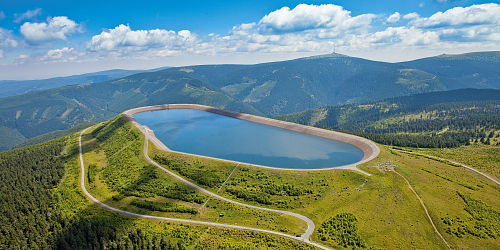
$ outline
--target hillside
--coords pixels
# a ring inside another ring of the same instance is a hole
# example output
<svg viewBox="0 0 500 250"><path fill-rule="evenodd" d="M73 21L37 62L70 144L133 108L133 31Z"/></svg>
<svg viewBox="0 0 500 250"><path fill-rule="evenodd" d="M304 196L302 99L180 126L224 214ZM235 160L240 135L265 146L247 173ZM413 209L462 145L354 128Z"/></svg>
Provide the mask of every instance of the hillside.
<svg viewBox="0 0 500 250"><path fill-rule="evenodd" d="M212 106L256 114L262 114L250 106L226 94L218 88L191 77L184 72L159 71L157 72L136 74L128 77L108 82L69 86L53 89L29 93L22 95L0 99L0 129L3 133L0 143L0 150L9 149L27 139L57 130L64 130L83 122L97 122L106 120L128 109L141 106L171 103L194 103Z"/></svg>
<svg viewBox="0 0 500 250"><path fill-rule="evenodd" d="M496 131L500 129L500 90L482 89L463 89L459 90L427 93L355 104L339 106L330 106L319 109L308 110L300 113L277 116L277 119L324 128L348 131L386 145L418 147L455 147L461 145L468 145L472 143L491 144L498 144L499 140Z"/></svg>
<svg viewBox="0 0 500 250"><path fill-rule="evenodd" d="M475 88L491 88L500 89L500 51L494 51L492 52L478 52L454 55L443 55L415 60L401 63L403 65L440 76L458 80L469 84Z"/></svg>
<svg viewBox="0 0 500 250"><path fill-rule="evenodd" d="M115 70L110 70L91 73L78 75L37 80L0 80L0 98L24 94L30 92L56 88L64 86L80 84L88 84L107 81L125 77L131 75L142 72L141 70Z"/></svg>
<svg viewBox="0 0 500 250"><path fill-rule="evenodd" d="M271 116L300 112L326 106L349 104L435 91L442 91L466 88L470 86L496 86L498 53L492 52L484 52L445 57L456 59L445 60L429 58L401 64L378 62L336 54L302 58L294 60L250 65L204 65L170 68L155 72L145 72L106 82L68 86L0 99L0 125L1 137L0 150L6 150L26 140L48 132L67 129L81 122L104 121L129 108L147 105L173 103L196 103L248 113ZM460 72L464 72L482 69L480 76L488 76L483 85L479 84L469 78L456 76ZM442 61L455 63L466 60L468 66L461 68L454 64L439 66ZM447 70L436 70L442 66ZM90 75L99 76L99 72Z"/></svg>
<svg viewBox="0 0 500 250"><path fill-rule="evenodd" d="M85 174L81 175L78 138L79 132L45 143L0 153L0 211L4 216L0 217L0 249L205 249L209 250L238 249L259 250L270 249L317 249L298 241L264 233L128 217L104 209L91 203L81 190L79 181L81 176L89 193L99 200L114 208L145 215L213 222L279 231L292 236L305 230L304 225L290 217L233 204L202 193L145 160L144 153L144 136L123 115L89 128L81 137ZM500 202L498 198L498 185L485 177L450 162L416 155L411 152L397 151L390 147L380 146L381 152L378 158L359 167L371 176L350 170L336 169L320 171L288 171L251 166L158 150L150 142L147 154L163 167L195 184L229 199L255 206L295 212L310 218L316 226L311 239L315 242L334 249L448 249L431 224L429 218L453 249L497 249L500 245L498 237L500 230ZM498 166L498 146L477 145L459 148L455 153L463 155L480 152L487 166L480 168L493 172L496 179L499 175L494 166ZM375 166L382 161L397 165L390 170ZM418 199L408 185L415 187L422 201ZM447 157L446 151L436 151L442 157ZM427 206L428 218L421 202Z"/></svg>
<svg viewBox="0 0 500 250"><path fill-rule="evenodd" d="M233 65L221 65L210 69L220 72L210 75L203 73L207 70L206 66L196 66L168 69L172 71L183 71L208 82L250 105L269 116L298 112L327 105L335 105L360 102L433 91L465 88L469 85L459 81L445 78L410 68L402 65L373 61L336 54L327 55L304 58L288 61L259 64L236 69ZM222 71L229 72L224 75Z"/></svg>

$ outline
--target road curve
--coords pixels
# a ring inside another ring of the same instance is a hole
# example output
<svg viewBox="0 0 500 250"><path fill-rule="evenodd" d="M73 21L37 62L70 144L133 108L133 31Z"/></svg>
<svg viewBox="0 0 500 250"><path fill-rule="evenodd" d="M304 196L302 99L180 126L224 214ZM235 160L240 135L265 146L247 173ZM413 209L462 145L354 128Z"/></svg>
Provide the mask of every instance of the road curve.
<svg viewBox="0 0 500 250"><path fill-rule="evenodd" d="M80 176L80 187L83 193L90 199L92 203L96 204L105 209L114 212L130 217L142 218L165 221L189 224L195 224L227 228L260 232L272 234L303 242L310 245L326 250L332 250L329 248L324 246L310 241L309 237L314 230L314 223L308 218L304 216L290 212L264 208L253 206L230 200L201 188L166 169L160 166L149 158L147 152L148 136L145 132L146 137L145 142L145 148L144 152L147 160L156 166L177 178L183 182L207 194L225 201L235 204L252 208L285 214L300 218L308 223L308 229L301 237L297 237L279 232L269 230L247 227L218 223L171 218L145 215L138 214L117 209L107 205L101 202L94 197L86 190L85 183L85 170L83 158L82 141L82 136L84 132L90 128L90 127L82 131L79 136L79 155L81 175Z"/></svg>
<svg viewBox="0 0 500 250"><path fill-rule="evenodd" d="M476 169L462 163L447 159L425 154L414 152L397 149L391 149L394 150L402 152L409 154L411 154L423 156L428 158L432 158L443 161L448 161L455 164L459 165L475 172L489 179L499 185L500 185L500 181L499 181L488 175Z"/></svg>

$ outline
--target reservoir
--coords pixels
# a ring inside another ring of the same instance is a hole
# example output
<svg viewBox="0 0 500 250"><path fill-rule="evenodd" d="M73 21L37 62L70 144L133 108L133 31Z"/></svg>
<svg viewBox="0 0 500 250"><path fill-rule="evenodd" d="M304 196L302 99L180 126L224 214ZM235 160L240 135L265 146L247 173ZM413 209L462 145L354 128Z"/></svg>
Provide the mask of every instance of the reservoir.
<svg viewBox="0 0 500 250"><path fill-rule="evenodd" d="M218 158L258 165L288 169L319 169L330 168L352 164L362 160L364 154L362 150L351 144L275 127L238 119L203 111L187 109L174 109L172 110L161 110L134 114L133 117L140 123L149 127L160 141L171 150L193 154Z"/></svg>

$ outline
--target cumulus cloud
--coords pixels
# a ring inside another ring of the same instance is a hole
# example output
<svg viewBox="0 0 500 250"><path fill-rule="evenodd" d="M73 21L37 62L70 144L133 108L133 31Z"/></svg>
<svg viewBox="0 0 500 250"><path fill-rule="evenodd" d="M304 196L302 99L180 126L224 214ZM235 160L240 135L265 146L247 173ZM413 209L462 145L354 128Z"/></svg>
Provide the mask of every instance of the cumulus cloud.
<svg viewBox="0 0 500 250"><path fill-rule="evenodd" d="M53 18L47 18L46 22L36 23L27 22L22 25L20 29L21 34L27 42L31 45L37 45L48 44L60 40L66 40L68 35L75 33L79 33L83 32L83 27L79 25L65 16L58 16Z"/></svg>
<svg viewBox="0 0 500 250"><path fill-rule="evenodd" d="M32 56L31 61L53 62L67 60L89 60L130 58L143 59L177 56L188 56L196 54L209 55L218 55L248 53L313 52L333 51L334 46L343 51L369 50L391 48L405 49L426 48L438 49L456 47L468 43L472 44L489 43L500 41L500 27L496 13L490 9L496 4L489 4L486 12L475 6L451 9L443 13L437 13L429 17L421 17L416 12L405 15L395 12L383 21L387 24L392 24L384 30L374 31L370 27L374 19L380 16L371 13L351 17L351 12L333 4L321 5L301 4L292 9L285 7L269 13L256 22L235 25L227 34L212 34L201 36L188 30L177 31L160 29L142 30L134 30L129 26L123 24L95 35L85 45L87 53L84 57L70 47L50 50L37 57ZM394 27L402 18L411 20L408 24ZM462 24L454 24L454 16L463 16ZM63 33L58 39L63 39L72 32ZM456 10L461 10L460 14L450 15ZM487 13L486 17L480 18Z"/></svg>
<svg viewBox="0 0 500 250"><path fill-rule="evenodd" d="M366 41L372 43L398 44L409 46L421 46L426 45L435 44L439 42L439 34L433 31L425 31L413 27L409 28L405 27L390 27L383 31L377 32L367 37Z"/></svg>
<svg viewBox="0 0 500 250"><path fill-rule="evenodd" d="M148 56L157 57L179 55L183 51L192 51L199 43L196 35L187 30L182 30L177 32L160 29L148 30L133 30L127 25L121 24L113 29L104 31L100 34L92 37L92 39L86 44L88 51L106 53L115 57L124 56L134 51L138 55L142 53Z"/></svg>
<svg viewBox="0 0 500 250"><path fill-rule="evenodd" d="M395 12L395 13L391 15L386 19L386 23L395 23L399 21L401 17L400 13L399 12Z"/></svg>
<svg viewBox="0 0 500 250"><path fill-rule="evenodd" d="M14 18L13 22L18 24L22 22L24 20L29 20L39 15L41 15L42 11L42 9L40 8L38 8L34 10L29 10L26 12L22 14L14 14Z"/></svg>
<svg viewBox="0 0 500 250"><path fill-rule="evenodd" d="M409 14L403 16L404 19L414 19L419 17L420 15L418 13L414 12L413 13L409 13Z"/></svg>
<svg viewBox="0 0 500 250"><path fill-rule="evenodd" d="M450 9L445 12L438 12L430 17L428 18L417 18L413 20L411 24L417 27L434 28L456 26L469 26L473 25L496 24L496 25L500 24L500 4L490 3L489 4L475 5L468 7L457 7Z"/></svg>
<svg viewBox="0 0 500 250"><path fill-rule="evenodd" d="M0 11L0 23L3 19L7 18L6 17L3 11Z"/></svg>
<svg viewBox="0 0 500 250"><path fill-rule="evenodd" d="M354 17L351 18L350 11L344 10L343 7L331 4L315 5L299 4L292 10L288 7L284 7L268 14L259 21L258 26L261 31L267 33L276 33L297 32L316 29L330 29L345 30L354 29L362 27L367 27L376 16L373 14L365 14Z"/></svg>

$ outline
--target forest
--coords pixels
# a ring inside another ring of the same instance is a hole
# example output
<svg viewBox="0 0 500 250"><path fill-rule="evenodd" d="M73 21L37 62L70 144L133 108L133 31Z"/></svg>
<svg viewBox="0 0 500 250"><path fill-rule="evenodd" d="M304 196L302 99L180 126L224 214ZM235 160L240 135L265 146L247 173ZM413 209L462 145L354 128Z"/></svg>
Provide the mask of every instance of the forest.
<svg viewBox="0 0 500 250"><path fill-rule="evenodd" d="M473 143L492 144L499 144L497 140L490 139L497 136L494 131L500 130L500 91L496 90L464 89L444 92L435 92L368 102L360 104L351 104L339 106L328 106L322 109L310 110L299 113L277 116L276 119L324 128L357 135L385 145L408 147L435 148L445 148L456 147Z"/></svg>

